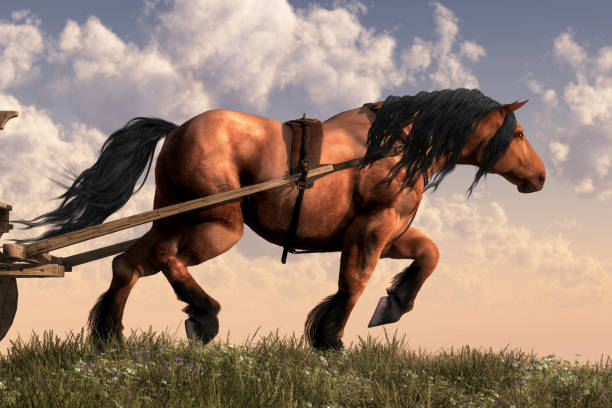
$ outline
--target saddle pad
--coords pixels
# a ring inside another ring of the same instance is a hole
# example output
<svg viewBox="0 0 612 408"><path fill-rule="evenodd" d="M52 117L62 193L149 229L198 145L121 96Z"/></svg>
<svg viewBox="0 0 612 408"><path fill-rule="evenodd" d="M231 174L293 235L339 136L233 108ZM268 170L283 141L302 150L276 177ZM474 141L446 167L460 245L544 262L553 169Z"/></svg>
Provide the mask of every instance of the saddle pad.
<svg viewBox="0 0 612 408"><path fill-rule="evenodd" d="M316 167L320 164L321 150L323 138L322 124L318 119L304 118L292 120L285 122L292 130L292 137L289 168L290 168L290 174L301 173L300 158L300 153L302 149L303 131L307 131L307 142L305 152L305 158L309 161L311 169Z"/></svg>

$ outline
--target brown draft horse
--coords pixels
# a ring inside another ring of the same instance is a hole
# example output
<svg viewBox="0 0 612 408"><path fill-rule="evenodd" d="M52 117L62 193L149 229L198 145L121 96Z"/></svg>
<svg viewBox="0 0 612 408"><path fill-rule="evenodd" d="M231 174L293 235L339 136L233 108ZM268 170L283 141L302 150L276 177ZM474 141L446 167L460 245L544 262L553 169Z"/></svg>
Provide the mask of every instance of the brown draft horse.
<svg viewBox="0 0 612 408"><path fill-rule="evenodd" d="M381 313L372 325L390 323L412 309L417 293L438 262L438 249L431 239L415 228L406 229L427 188L434 187L459 163L479 167L469 193L485 173L500 174L525 194L543 189L546 168L525 137L513 112L527 102L500 105L477 90L459 89L420 93L414 96L388 97L377 112L366 105L337 114L324 122L321 163L335 163L366 155L362 166L323 177L305 194L294 246L301 249L341 252L338 290L310 311L305 326L305 336L310 345L320 349L341 347L344 328L351 312L375 268L379 258L412 259L412 264L396 276L388 290L388 306L396 312ZM287 175L291 137L288 125L266 118L229 110L210 110L178 126L160 119L136 118L110 136L105 143L97 162L74 180L58 209L23 224L32 227L50 223L56 227L42 236L46 238L102 222L128 200L145 168L149 170L158 139L166 137L155 167L155 208L225 191ZM284 245L298 189L293 185L257 194L207 210L199 210L154 222L151 229L125 252L112 260L112 283L90 312L89 329L94 338L121 337L124 308L129 294L139 278L163 272L180 300L188 304L184 310L189 316L185 323L188 336L207 343L217 335L220 304L195 281L187 269L226 252L241 238L245 223L266 240L279 245ZM381 154L401 145L402 155L378 159Z"/></svg>

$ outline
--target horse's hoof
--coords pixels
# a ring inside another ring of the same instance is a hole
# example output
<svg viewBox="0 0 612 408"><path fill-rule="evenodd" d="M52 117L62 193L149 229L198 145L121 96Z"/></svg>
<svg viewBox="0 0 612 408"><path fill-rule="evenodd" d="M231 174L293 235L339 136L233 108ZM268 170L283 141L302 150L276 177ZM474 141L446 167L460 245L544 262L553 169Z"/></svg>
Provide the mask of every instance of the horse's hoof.
<svg viewBox="0 0 612 408"><path fill-rule="evenodd" d="M314 342L313 347L319 350L340 350L344 348L342 340L334 340L336 341L328 342L315 343Z"/></svg>
<svg viewBox="0 0 612 408"><path fill-rule="evenodd" d="M187 338L194 341L198 340L206 344L212 340L218 333L219 327L219 323L217 317L191 316L189 319L185 320L185 327Z"/></svg>
<svg viewBox="0 0 612 408"><path fill-rule="evenodd" d="M385 296L380 298L376 309L370 321L368 326L369 328L373 327L387 324L397 322L404 313L405 313L396 299L395 296Z"/></svg>

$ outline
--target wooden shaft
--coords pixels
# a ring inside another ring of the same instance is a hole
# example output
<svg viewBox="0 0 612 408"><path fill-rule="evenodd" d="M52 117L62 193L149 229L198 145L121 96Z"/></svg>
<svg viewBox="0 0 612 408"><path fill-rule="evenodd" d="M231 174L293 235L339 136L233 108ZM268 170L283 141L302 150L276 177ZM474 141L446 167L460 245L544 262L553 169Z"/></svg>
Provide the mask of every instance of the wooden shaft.
<svg viewBox="0 0 612 408"><path fill-rule="evenodd" d="M100 259L124 252L132 246L139 238L112 245L67 257L62 258L62 263L69 268Z"/></svg>
<svg viewBox="0 0 612 408"><path fill-rule="evenodd" d="M301 177L298 173L229 191L165 207L86 228L51 238L40 240L30 244L24 245L26 249L26 257L31 257L44 252L48 252L88 240L150 222L193 210L207 208L226 203L248 195L294 183ZM309 177L315 177L334 172L334 165L324 165L309 172Z"/></svg>

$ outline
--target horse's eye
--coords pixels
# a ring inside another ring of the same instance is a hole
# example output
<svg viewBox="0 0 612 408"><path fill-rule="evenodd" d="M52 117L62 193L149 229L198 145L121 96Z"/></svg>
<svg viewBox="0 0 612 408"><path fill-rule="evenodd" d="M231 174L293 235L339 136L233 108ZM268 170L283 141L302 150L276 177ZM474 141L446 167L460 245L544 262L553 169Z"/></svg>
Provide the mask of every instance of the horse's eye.
<svg viewBox="0 0 612 408"><path fill-rule="evenodd" d="M520 132L516 134L515 137L521 139L525 136L524 135L522 132Z"/></svg>

